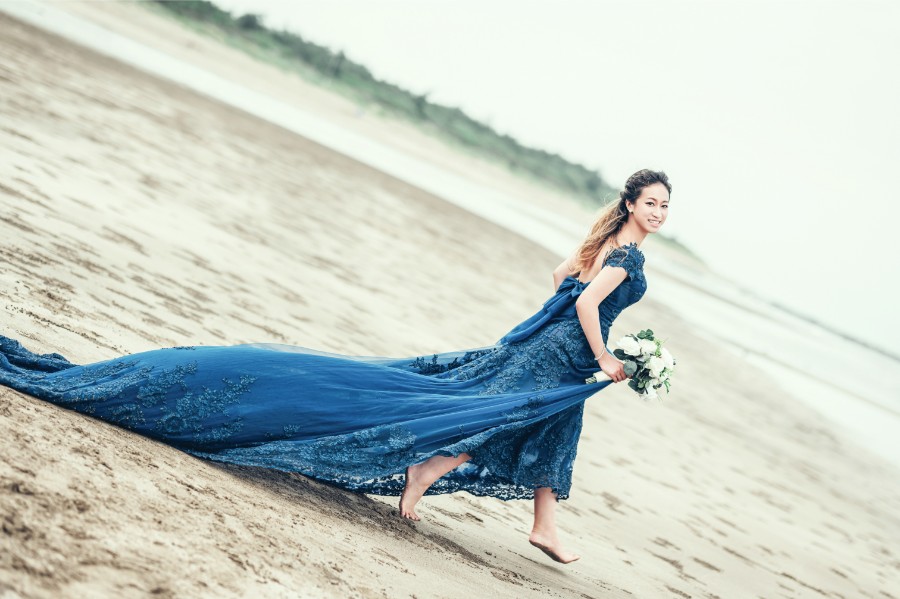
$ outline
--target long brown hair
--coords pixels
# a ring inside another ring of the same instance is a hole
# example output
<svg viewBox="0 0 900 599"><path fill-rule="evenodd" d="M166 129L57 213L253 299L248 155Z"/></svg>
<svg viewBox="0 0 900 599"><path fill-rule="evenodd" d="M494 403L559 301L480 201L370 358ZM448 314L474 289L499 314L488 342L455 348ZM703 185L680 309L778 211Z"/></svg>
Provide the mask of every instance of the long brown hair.
<svg viewBox="0 0 900 599"><path fill-rule="evenodd" d="M602 209L599 215L591 227L590 231L577 251L575 264L570 266L570 274L579 273L591 266L608 239L616 235L627 221L629 213L626 204L635 202L644 188L655 183L662 183L670 193L672 188L667 176L663 171L655 171L647 169L643 169L631 175L626 182L618 201L610 203Z"/></svg>

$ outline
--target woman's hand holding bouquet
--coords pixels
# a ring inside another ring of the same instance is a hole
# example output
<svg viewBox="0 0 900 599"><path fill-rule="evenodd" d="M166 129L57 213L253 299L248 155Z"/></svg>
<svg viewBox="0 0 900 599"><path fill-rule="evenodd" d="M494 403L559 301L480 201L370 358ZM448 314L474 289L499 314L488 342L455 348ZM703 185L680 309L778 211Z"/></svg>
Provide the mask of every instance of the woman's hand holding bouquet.
<svg viewBox="0 0 900 599"><path fill-rule="evenodd" d="M598 362L602 370L585 380L586 383L595 383L604 380L619 382L626 377L630 379L628 385L645 400L659 398L658 390L664 386L668 393L670 386L669 378L676 363L674 356L662 346L663 342L654 338L652 330L648 329L635 334L626 335L619 340L613 354L618 360L614 359L605 352Z"/></svg>

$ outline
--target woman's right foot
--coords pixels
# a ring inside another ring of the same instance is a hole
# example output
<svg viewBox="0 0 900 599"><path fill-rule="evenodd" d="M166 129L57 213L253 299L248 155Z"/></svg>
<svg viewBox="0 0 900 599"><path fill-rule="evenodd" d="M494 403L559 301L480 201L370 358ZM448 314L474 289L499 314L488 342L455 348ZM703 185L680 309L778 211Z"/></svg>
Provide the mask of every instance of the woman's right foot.
<svg viewBox="0 0 900 599"><path fill-rule="evenodd" d="M429 485L422 482L419 475L421 466L419 463L406 468L406 479L405 486L400 498L399 509L401 517L410 519L418 522L420 518L414 510L414 507L423 496Z"/></svg>
<svg viewBox="0 0 900 599"><path fill-rule="evenodd" d="M573 562L581 558L579 555L571 553L562 549L561 544L558 540L555 535L545 535L538 532L532 532L529 538L529 543L541 550L555 561L565 564Z"/></svg>

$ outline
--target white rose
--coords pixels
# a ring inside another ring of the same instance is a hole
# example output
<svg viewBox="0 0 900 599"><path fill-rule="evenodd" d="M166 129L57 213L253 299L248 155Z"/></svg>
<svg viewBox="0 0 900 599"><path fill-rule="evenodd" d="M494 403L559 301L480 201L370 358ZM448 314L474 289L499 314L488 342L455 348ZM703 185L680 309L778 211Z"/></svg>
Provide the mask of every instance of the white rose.
<svg viewBox="0 0 900 599"><path fill-rule="evenodd" d="M633 356L637 356L641 354L641 347L637 339L631 336L624 336L617 342L617 346L623 350L627 354Z"/></svg>
<svg viewBox="0 0 900 599"><path fill-rule="evenodd" d="M651 375L656 380L657 385L660 374L665 367L665 363L661 357L653 356L646 362L645 367L650 371Z"/></svg>
<svg viewBox="0 0 900 599"><path fill-rule="evenodd" d="M644 392L644 400L656 399L658 398L658 394L656 389L649 385Z"/></svg>
<svg viewBox="0 0 900 599"><path fill-rule="evenodd" d="M674 365L674 358L670 352L665 348L661 348L661 357L665 363L666 367L671 369Z"/></svg>
<svg viewBox="0 0 900 599"><path fill-rule="evenodd" d="M646 354L651 355L655 354L657 350L656 342L646 339L641 339L639 342L642 353Z"/></svg>

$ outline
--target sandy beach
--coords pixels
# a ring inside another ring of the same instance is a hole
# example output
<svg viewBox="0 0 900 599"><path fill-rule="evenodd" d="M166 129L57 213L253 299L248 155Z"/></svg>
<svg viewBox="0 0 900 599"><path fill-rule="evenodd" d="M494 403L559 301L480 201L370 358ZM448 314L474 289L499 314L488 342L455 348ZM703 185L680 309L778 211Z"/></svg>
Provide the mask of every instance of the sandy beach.
<svg viewBox="0 0 900 599"><path fill-rule="evenodd" d="M462 597L900 597L900 479L897 468L866 452L758 370L694 333L665 298L654 295L651 269L646 297L617 319L612 337L649 327L663 337L679 360L672 392L662 403L643 403L624 385L610 387L588 401L571 499L560 504L559 526L567 544L583 559L560 567L527 543L532 505L459 494L423 499L419 524L399 519L394 500L344 492L298 475L211 463L83 415L0 387L0 597ZM0 12L0 250L0 331L38 352L59 352L78 364L172 345L280 342L357 355L407 356L488 345L537 309L553 291L551 273L561 257L440 199L292 133L27 25ZM210 69L240 71L250 84L295 97L309 110L364 133L574 218L589 218L590 212L550 191L444 146L407 125L357 116L351 103L179 27L137 5L72 2L66 9L173 53L202 56ZM646 240L647 259L686 260L655 239Z"/></svg>

